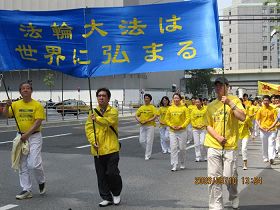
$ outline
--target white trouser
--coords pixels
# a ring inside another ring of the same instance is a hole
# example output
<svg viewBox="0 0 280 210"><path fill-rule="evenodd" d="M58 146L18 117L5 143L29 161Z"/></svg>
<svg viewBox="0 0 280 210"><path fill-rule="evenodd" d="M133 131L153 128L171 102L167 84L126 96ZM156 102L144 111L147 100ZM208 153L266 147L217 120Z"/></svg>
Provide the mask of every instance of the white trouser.
<svg viewBox="0 0 280 210"><path fill-rule="evenodd" d="M185 130L181 130L183 131L170 131L169 134L170 139L171 155L171 165L175 165L174 164L178 165L179 162L182 166L185 166L186 162L186 135L187 135Z"/></svg>
<svg viewBox="0 0 280 210"><path fill-rule="evenodd" d="M201 158L206 159L206 149L204 145L204 142L206 131L205 129L193 129L193 136L195 148L195 152L196 158L201 160L203 159Z"/></svg>
<svg viewBox="0 0 280 210"><path fill-rule="evenodd" d="M208 177L216 178L219 177L238 177L237 170L237 153L239 153L235 150L224 150L224 158L222 158L222 150L220 150L212 148L208 148ZM224 209L223 200L223 195L222 186L223 185L214 183L209 185L208 190L209 188L209 210L220 210ZM234 184L227 184L227 189L229 193L229 201L231 201L237 197L238 197L237 184L238 183Z"/></svg>
<svg viewBox="0 0 280 210"><path fill-rule="evenodd" d="M23 189L23 191L31 191L32 186L31 177L31 172L33 172L35 179L39 185L45 182L45 177L43 168L42 163L41 148L42 150L42 137L41 132L37 133L33 134L29 137L28 141L29 145L29 154L27 155L21 155L20 161L20 165L19 174L20 184Z"/></svg>
<svg viewBox="0 0 280 210"><path fill-rule="evenodd" d="M269 159L268 160L274 159L276 155L275 151L276 145L275 139L276 137L276 131L265 132L265 131L260 130L260 137L262 141L262 151L263 159L265 160Z"/></svg>
<svg viewBox="0 0 280 210"><path fill-rule="evenodd" d="M280 139L280 129L277 130L276 141L276 153L279 153Z"/></svg>
<svg viewBox="0 0 280 210"><path fill-rule="evenodd" d="M193 125L189 124L186 129L187 133L186 132L187 137L187 141L192 141L193 136L192 131L192 126Z"/></svg>
<svg viewBox="0 0 280 210"><path fill-rule="evenodd" d="M141 145L145 150L145 158L149 158L151 157L153 144L154 138L154 126L140 126L140 134L139 141Z"/></svg>
<svg viewBox="0 0 280 210"><path fill-rule="evenodd" d="M247 148L249 139L248 138L245 138L238 141L239 145L238 147L240 151L241 148L242 158L243 160L247 160Z"/></svg>
<svg viewBox="0 0 280 210"><path fill-rule="evenodd" d="M256 120L253 120L253 132L252 132L255 138L256 137L260 134L258 133L260 133L258 123L257 125Z"/></svg>
<svg viewBox="0 0 280 210"><path fill-rule="evenodd" d="M159 131L160 133L161 147L163 152L171 151L170 150L169 135L169 127L165 126L161 126Z"/></svg>

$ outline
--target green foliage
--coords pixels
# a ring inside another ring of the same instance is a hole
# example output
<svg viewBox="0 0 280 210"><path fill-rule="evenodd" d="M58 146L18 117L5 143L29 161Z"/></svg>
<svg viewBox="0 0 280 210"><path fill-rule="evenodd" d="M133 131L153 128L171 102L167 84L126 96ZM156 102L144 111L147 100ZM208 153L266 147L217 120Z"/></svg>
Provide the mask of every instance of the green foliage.
<svg viewBox="0 0 280 210"><path fill-rule="evenodd" d="M44 84L50 89L50 99L52 99L52 89L55 85L55 79L54 75L55 77L54 73L50 72L48 72L43 79Z"/></svg>
<svg viewBox="0 0 280 210"><path fill-rule="evenodd" d="M216 71L213 69L206 69L202 70L196 70L185 72L189 75L191 75L191 78L187 80L186 89L194 96L199 96L202 94L203 90L203 85L207 85L208 90L208 94L210 94L212 91L212 85L213 87L211 80L212 74Z"/></svg>

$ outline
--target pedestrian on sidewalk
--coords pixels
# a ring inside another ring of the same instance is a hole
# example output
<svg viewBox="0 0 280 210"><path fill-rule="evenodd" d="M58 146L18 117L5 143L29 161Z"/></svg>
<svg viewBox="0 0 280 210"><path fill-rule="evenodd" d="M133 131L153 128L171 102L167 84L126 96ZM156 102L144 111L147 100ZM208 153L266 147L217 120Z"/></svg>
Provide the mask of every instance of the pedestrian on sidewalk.
<svg viewBox="0 0 280 210"><path fill-rule="evenodd" d="M90 112L87 120L85 126L85 131L87 138L91 145L91 153L94 157L95 167L97 177L99 193L103 201L99 203L99 206L102 207L108 206L113 204L115 205L119 205L121 201L120 195L122 190L122 180L118 166L119 161L119 157L120 145L118 139L118 110L110 106L109 103L111 97L111 93L109 89L105 88L101 88L97 90L96 94L98 105L94 110Z"/></svg>
<svg viewBox="0 0 280 210"><path fill-rule="evenodd" d="M173 105L168 108L165 118L166 124L169 126L170 130L169 134L171 151L171 167L172 165L171 171L176 171L179 165L180 169L184 169L186 165L186 155L187 137L186 128L190 122L190 118L189 111L186 106L181 104L182 97L179 93L175 93L173 96Z"/></svg>
<svg viewBox="0 0 280 210"><path fill-rule="evenodd" d="M193 108L192 112L191 113L191 120L192 130L195 148L195 156L196 156L195 160L196 162L205 161L207 160L207 156L206 149L204 145L204 143L206 132L206 125L205 120L206 110L207 108L203 106L202 100L201 98L197 98L195 101L196 108Z"/></svg>
<svg viewBox="0 0 280 210"><path fill-rule="evenodd" d="M157 111L154 105L151 104L152 96L149 94L145 94L144 97L144 102L145 104L140 107L136 112L135 118L140 125L140 134L139 141L142 147L144 148L145 152L145 160L149 160L151 157L153 144L154 138L154 130L156 125L155 120L157 116Z"/></svg>
<svg viewBox="0 0 280 210"><path fill-rule="evenodd" d="M230 95L228 95L229 83L227 79L223 77L218 77L214 82L217 98L208 105L206 114L207 130L208 132L205 138L204 144L208 149L208 177L210 177L214 180L218 178L226 177L229 179L236 178L238 181L237 167L238 145L238 137L239 133L238 128L238 120L245 121L245 111L238 97ZM209 210L220 210L224 209L223 198L222 183L212 181L209 185ZM238 208L239 204L239 200L237 188L237 183L226 182L229 193L229 201L231 202L234 209Z"/></svg>
<svg viewBox="0 0 280 210"><path fill-rule="evenodd" d="M21 136L20 139L23 142L27 141L29 146L29 153L26 155L21 154L20 158L19 177L20 183L22 190L17 196L16 194L16 199L25 199L32 198L32 192L31 194L32 187L31 176L32 172L39 186L39 191L40 195L46 194L46 188L45 184L46 180L43 168L41 151L42 149L42 141L41 126L42 122L45 118L45 114L44 109L40 102L33 100L31 96L33 91L32 86L29 82L22 82L19 86L19 91L22 97L20 100L13 102L11 100L7 101L7 105L4 109L5 116L15 118L19 126L17 134Z"/></svg>
<svg viewBox="0 0 280 210"><path fill-rule="evenodd" d="M160 139L162 151L165 155L166 154L171 152L170 148L169 135L169 128L166 124L165 117L167 110L168 109L170 105L170 101L168 97L167 96L163 96L160 102L160 107L158 111L158 114L160 126Z"/></svg>
<svg viewBox="0 0 280 210"><path fill-rule="evenodd" d="M262 143L262 150L263 160L264 162L268 162L273 165L276 155L276 140L275 142L276 136L276 125L278 121L277 118L277 113L276 109L271 106L270 103L270 96L264 94L263 99L263 105L258 111L256 115L256 122L258 123L260 131L260 136Z"/></svg>

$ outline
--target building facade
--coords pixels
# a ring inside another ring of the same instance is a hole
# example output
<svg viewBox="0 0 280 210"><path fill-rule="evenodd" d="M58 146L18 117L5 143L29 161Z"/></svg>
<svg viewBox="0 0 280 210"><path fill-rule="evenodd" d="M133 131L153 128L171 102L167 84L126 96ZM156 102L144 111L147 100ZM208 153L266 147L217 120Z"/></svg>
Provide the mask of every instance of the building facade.
<svg viewBox="0 0 280 210"><path fill-rule="evenodd" d="M223 27L223 45L224 63L225 69L232 70L243 69L258 69L279 68L279 38L275 44L275 39L277 36L271 34L275 26L279 25L279 21L273 21L272 19L280 15L280 9L277 9L276 4L270 4L266 6L263 4L264 0L233 0L232 4L233 5L223 10L223 15L228 17L229 21L225 21ZM252 19L249 21L242 21L241 19ZM239 22L234 20L239 19Z"/></svg>

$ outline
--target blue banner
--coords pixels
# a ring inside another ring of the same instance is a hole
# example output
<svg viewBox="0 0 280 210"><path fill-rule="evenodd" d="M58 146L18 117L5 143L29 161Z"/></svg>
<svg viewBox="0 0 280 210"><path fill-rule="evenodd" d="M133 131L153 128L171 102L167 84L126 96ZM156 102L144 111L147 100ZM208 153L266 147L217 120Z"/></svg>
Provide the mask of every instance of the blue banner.
<svg viewBox="0 0 280 210"><path fill-rule="evenodd" d="M0 10L0 71L6 71L30 69L50 69L62 72L77 77L92 77L112 75L181 70L188 70L214 68L223 68L217 5L216 0L192 0L184 2L113 8L88 8L71 10L30 12Z"/></svg>

